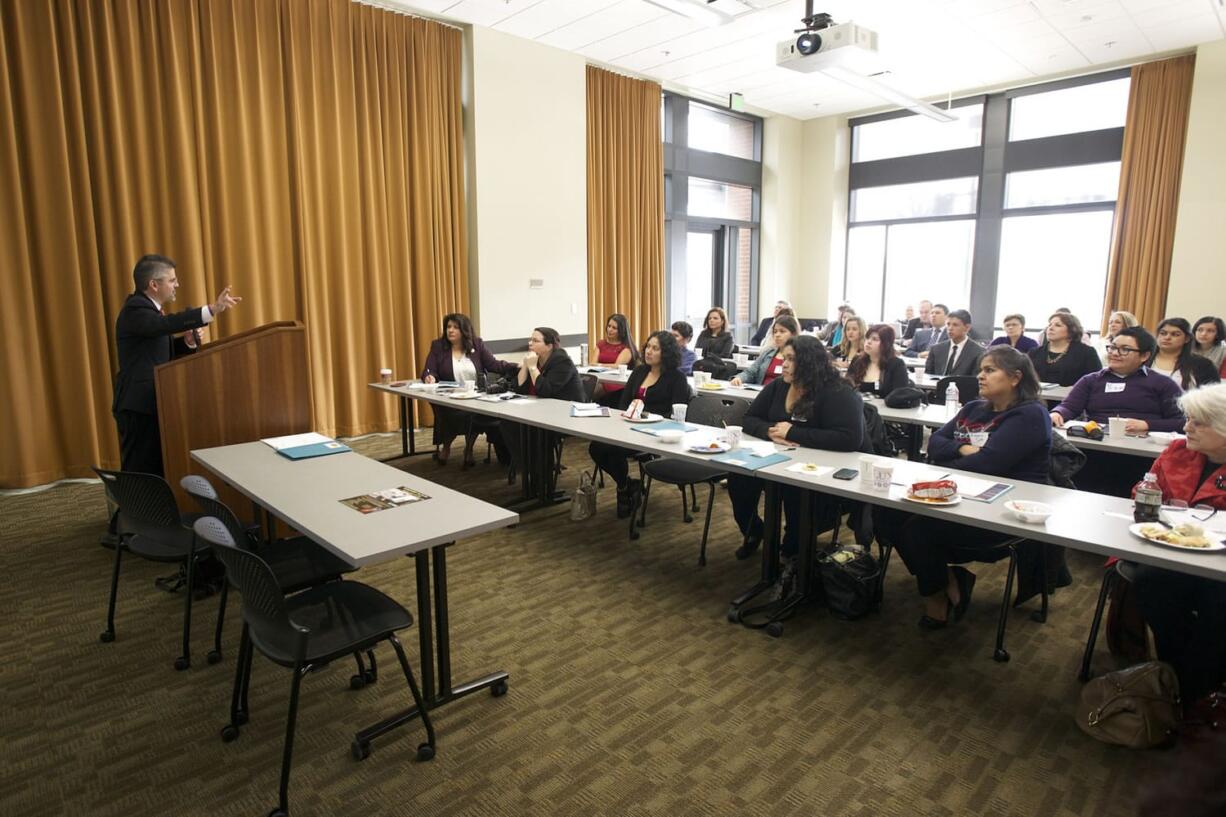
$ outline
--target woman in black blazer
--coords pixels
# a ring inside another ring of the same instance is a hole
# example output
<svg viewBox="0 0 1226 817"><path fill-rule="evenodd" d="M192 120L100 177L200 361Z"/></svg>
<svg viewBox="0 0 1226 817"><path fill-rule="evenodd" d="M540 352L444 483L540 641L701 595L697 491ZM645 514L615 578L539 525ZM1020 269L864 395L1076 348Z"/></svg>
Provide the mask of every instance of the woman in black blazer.
<svg viewBox="0 0 1226 817"><path fill-rule="evenodd" d="M743 421L745 434L779 443L836 451L856 451L864 448L863 404L859 396L839 375L825 346L813 336L800 335L788 341L783 348L783 375L770 383L754 400ZM747 558L760 546L764 526L757 507L766 483L758 477L730 474L728 481L728 491L737 524L745 541L735 554L739 560ZM781 487L786 523L781 549L786 564L778 588L780 595L786 595L799 548L797 519L802 499L802 488ZM815 532L833 528L838 500L820 493L814 501L819 502Z"/></svg>
<svg viewBox="0 0 1226 817"><path fill-rule="evenodd" d="M728 327L726 312L721 307L713 307L708 312L704 322L704 326L695 343L696 349L699 357L711 357L724 358L731 357L734 349L733 337Z"/></svg>
<svg viewBox="0 0 1226 817"><path fill-rule="evenodd" d="M517 393L535 396L542 399L554 399L582 403L585 399L584 387L574 362L562 346L560 334L554 328L539 327L533 330L528 343L528 351L518 369L513 388ZM508 447L512 464L518 471L521 464L521 444L523 424L504 420L500 424L502 436Z"/></svg>
<svg viewBox="0 0 1226 817"><path fill-rule="evenodd" d="M506 375L515 373L515 364L497 360L476 335L470 319L462 313L451 313L444 316L441 336L432 342L420 378L427 383L443 382L483 383L488 372ZM444 466L449 458L451 445L457 435L466 433L464 461L466 466L472 463L472 446L476 435L471 432L472 413L458 409L433 405L435 420L433 439L436 448L434 460Z"/></svg>
<svg viewBox="0 0 1226 817"><path fill-rule="evenodd" d="M641 404L645 412L672 418L672 405L680 403L689 404L691 395L687 379L678 369L681 357L680 348L671 332L660 331L650 335L643 349L643 363L634 370L621 394L619 409L626 411L635 403ZM593 442L588 449L593 461L617 482L617 516L625 519L631 514L641 498L641 480L629 478L627 459L635 454L633 450L605 443Z"/></svg>
<svg viewBox="0 0 1226 817"><path fill-rule="evenodd" d="M1096 350L1091 346L1083 342L1084 331L1081 323L1077 317L1067 312L1056 312L1050 316L1043 344L1028 353L1040 383L1055 383L1061 386L1072 386L1083 376L1100 370L1104 366Z"/></svg>
<svg viewBox="0 0 1226 817"><path fill-rule="evenodd" d="M905 364L896 353L894 345L895 333L893 327L887 324L879 324L870 328L865 339L864 351L853 359L847 369L846 378L850 385L862 392L884 398L895 389L912 385Z"/></svg>

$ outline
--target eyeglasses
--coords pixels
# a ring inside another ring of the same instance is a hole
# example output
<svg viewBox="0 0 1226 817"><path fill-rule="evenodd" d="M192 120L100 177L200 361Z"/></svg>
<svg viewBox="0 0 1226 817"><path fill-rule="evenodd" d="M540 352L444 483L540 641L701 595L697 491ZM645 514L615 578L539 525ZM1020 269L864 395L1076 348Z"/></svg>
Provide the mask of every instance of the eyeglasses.
<svg viewBox="0 0 1226 817"><path fill-rule="evenodd" d="M1108 344L1105 348L1108 353L1113 353L1125 356L1131 353L1139 352L1139 348L1133 347L1121 346L1113 344Z"/></svg>
<svg viewBox="0 0 1226 817"><path fill-rule="evenodd" d="M1207 504L1200 503L1189 508L1187 502L1182 500L1171 500L1168 507L1177 512L1186 513L1193 519L1200 522L1207 521L1217 514L1217 509ZM1223 482L1226 478L1222 477L1216 477L1216 488L1220 490L1223 488Z"/></svg>

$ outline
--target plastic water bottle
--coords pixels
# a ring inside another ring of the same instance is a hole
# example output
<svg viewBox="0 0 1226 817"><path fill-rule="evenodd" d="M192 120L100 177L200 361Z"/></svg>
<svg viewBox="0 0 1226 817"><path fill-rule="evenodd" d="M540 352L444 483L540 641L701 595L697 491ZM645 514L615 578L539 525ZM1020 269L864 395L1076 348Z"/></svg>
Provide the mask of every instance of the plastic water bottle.
<svg viewBox="0 0 1226 817"><path fill-rule="evenodd" d="M959 400L959 394L958 387L952 381L948 386L945 392L945 404L947 416L952 419L957 413L960 407Z"/></svg>
<svg viewBox="0 0 1226 817"><path fill-rule="evenodd" d="M1138 523L1158 522L1163 498L1161 489L1154 473L1148 472L1134 488L1134 521Z"/></svg>
<svg viewBox="0 0 1226 817"><path fill-rule="evenodd" d="M582 343L579 345L580 355L580 365L585 366L589 365L588 358L588 343Z"/></svg>

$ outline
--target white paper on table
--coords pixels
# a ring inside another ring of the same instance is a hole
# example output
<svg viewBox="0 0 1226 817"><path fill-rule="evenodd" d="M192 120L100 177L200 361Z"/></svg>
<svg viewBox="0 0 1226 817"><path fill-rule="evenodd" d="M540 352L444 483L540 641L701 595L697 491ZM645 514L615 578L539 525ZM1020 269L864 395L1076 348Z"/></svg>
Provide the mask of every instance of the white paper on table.
<svg viewBox="0 0 1226 817"><path fill-rule="evenodd" d="M904 460L882 460L882 464L888 463L894 466L894 472L892 484L901 485L908 487L913 483L939 480L947 476L948 472L935 469L922 463L914 463Z"/></svg>
<svg viewBox="0 0 1226 817"><path fill-rule="evenodd" d="M1226 534L1226 521L1221 512L1209 516L1208 512L1200 512L1192 510L1175 509L1169 506L1163 506L1160 511L1160 518L1164 521L1173 526L1185 523L1189 523L1200 526L1204 530L1220 535Z"/></svg>
<svg viewBox="0 0 1226 817"><path fill-rule="evenodd" d="M994 480L986 480L963 476L959 476L952 479L957 485L959 495L968 499L980 499L989 491L996 489L990 499L994 499L1011 489L1012 485ZM1009 486L1004 490L1000 490L996 486Z"/></svg>
<svg viewBox="0 0 1226 817"><path fill-rule="evenodd" d="M747 450L755 456L762 457L770 456L775 453L775 447L774 443L767 441L745 441L743 440L739 448Z"/></svg>
<svg viewBox="0 0 1226 817"><path fill-rule="evenodd" d="M814 466L814 464L797 462L790 465L786 468L787 471L797 473L816 478L832 473L835 470L831 467Z"/></svg>
<svg viewBox="0 0 1226 817"><path fill-rule="evenodd" d="M264 439L260 441L278 451L301 446L335 442L332 438L315 432L304 433Z"/></svg>

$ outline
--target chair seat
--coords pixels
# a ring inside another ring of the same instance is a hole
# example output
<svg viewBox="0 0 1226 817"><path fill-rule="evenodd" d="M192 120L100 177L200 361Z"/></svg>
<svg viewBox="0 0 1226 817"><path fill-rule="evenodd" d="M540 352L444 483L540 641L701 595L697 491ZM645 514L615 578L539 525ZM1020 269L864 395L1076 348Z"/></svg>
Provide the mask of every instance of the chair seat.
<svg viewBox="0 0 1226 817"><path fill-rule="evenodd" d="M257 547L255 552L272 568L281 589L286 592L291 592L337 578L346 573L352 572L357 569L303 535L279 540L275 542Z"/></svg>
<svg viewBox="0 0 1226 817"><path fill-rule="evenodd" d="M166 562L184 562L192 548L194 535L191 527L201 515L197 513L181 515L182 526L161 526L135 521L120 512L118 522L118 531L125 538L126 546L131 552L151 561ZM207 552L209 548L207 544L196 542L196 551Z"/></svg>
<svg viewBox="0 0 1226 817"><path fill-rule="evenodd" d="M699 483L721 478L727 475L725 471L704 464L672 459L657 459L643 464L644 471L655 481L669 484L678 485Z"/></svg>
<svg viewBox="0 0 1226 817"><path fill-rule="evenodd" d="M341 581L318 586L285 598L286 611L294 623L309 630L304 657L306 663L325 662L368 647L392 633L412 626L412 616L404 607L377 589L358 582ZM260 628L252 627L250 631L253 642L259 650L271 660L284 666L291 667L295 664L295 656L281 644L272 644L259 636Z"/></svg>

